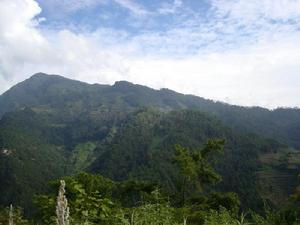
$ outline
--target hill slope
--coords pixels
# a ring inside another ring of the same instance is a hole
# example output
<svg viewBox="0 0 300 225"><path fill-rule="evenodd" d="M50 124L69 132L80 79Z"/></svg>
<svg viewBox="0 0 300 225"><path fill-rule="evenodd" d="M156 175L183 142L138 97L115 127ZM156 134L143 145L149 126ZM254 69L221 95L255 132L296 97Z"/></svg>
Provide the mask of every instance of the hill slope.
<svg viewBox="0 0 300 225"><path fill-rule="evenodd" d="M177 191L176 168L170 163L174 144L179 143L188 147L199 147L209 138L223 138L227 140L224 156L220 158L217 168L223 175L223 181L217 188L226 191L237 191L249 207L257 207L251 204L261 197L277 203L285 199L295 186L296 175L300 170L298 163L299 155L297 149L300 145L300 109L279 109L272 111L266 109L241 107L215 102L194 96L181 94L165 89L157 90L123 81L117 82L112 86L95 84L91 85L81 82L67 79L56 75L37 74L15 86L0 96L0 165L1 169L0 180L0 190L8 194L0 197L0 203L8 205L11 201L25 205L34 193L44 189L47 180L84 170L98 172L115 179L138 178L146 179L161 183L168 190Z"/></svg>

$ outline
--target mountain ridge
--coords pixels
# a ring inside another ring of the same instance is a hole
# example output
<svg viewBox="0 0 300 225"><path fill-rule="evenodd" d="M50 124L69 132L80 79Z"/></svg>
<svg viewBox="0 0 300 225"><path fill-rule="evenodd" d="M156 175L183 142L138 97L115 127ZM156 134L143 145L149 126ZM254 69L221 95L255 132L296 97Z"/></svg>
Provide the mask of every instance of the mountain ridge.
<svg viewBox="0 0 300 225"><path fill-rule="evenodd" d="M183 109L197 109L220 117L223 122L242 131L258 133L269 138L273 138L295 147L300 148L300 140L298 140L298 127L300 130L300 109L296 108L280 108L273 110L260 107L250 107L238 106L206 99L192 95L184 95L168 89L157 90L144 86L131 83L127 81L119 81L112 85L91 84L62 77L58 75L48 75L43 73L39 73L15 86L0 96L0 118L6 112L12 111L24 107L32 107L39 106L62 109L66 111L73 107L72 111L79 113L85 110L91 111L108 110L133 110L140 107L154 107L162 110ZM266 127L261 127L261 124L266 124ZM282 134L277 135L278 132Z"/></svg>
<svg viewBox="0 0 300 225"><path fill-rule="evenodd" d="M175 91L168 88L155 89L147 86L145 85L135 84L131 82L123 80L117 81L112 85L95 83L91 84L81 81L73 79L68 78L60 75L52 74L48 74L40 72L35 74L21 82L16 85L15 85L8 90L1 94L0 97L2 96L9 95L10 92L14 91L21 86L34 82L37 80L41 83L42 82L43 83L48 80L49 81L55 82L59 81L70 82L86 86L113 88L114 87L118 87L145 88L154 92L161 93L173 94L178 95L189 97L194 99L207 101L211 103L220 104L227 105L225 106L238 107L248 109L254 108L257 109L261 109L269 111L274 111L280 109L298 109L297 107L293 108L279 107L275 109L270 109L258 106L241 106L233 104L234 105L227 103L221 101L215 100L206 99L202 97L191 94L183 94Z"/></svg>

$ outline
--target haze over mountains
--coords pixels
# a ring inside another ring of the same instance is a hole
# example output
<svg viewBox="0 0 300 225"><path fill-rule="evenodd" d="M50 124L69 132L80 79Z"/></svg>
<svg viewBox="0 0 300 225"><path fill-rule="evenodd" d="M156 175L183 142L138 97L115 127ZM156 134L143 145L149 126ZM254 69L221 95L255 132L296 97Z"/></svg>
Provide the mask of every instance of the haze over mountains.
<svg viewBox="0 0 300 225"><path fill-rule="evenodd" d="M208 138L226 138L225 153L219 160L217 167L223 177L223 181L216 188L221 190L238 192L246 207L257 207L261 199L265 199L275 204L287 198L297 184L297 175L300 171L300 108L282 108L271 110L258 107L240 107L213 101L190 95L185 95L166 89L157 90L123 81L117 82L113 85L89 84L65 78L61 76L39 73L13 87L0 96L0 192L8 194L0 196L0 204L5 205L12 201L25 207L34 194L44 190L49 180L81 171L100 173L108 177L119 180L131 178L139 178L159 183L167 190L178 191L178 185L174 166L171 162L172 149L177 142L188 147L197 147L203 145Z"/></svg>

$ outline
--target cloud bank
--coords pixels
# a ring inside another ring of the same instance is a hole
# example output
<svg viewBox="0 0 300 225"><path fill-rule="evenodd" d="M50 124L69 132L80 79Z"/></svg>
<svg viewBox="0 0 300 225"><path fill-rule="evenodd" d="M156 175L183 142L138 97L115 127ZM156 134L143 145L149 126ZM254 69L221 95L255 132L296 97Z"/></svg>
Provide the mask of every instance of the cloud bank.
<svg viewBox="0 0 300 225"><path fill-rule="evenodd" d="M0 93L37 72L57 74L91 83L102 83L111 84L118 80L126 80L159 89L165 87L180 92L192 94L211 99L224 101L229 103L249 106L256 105L272 108L280 106L300 106L300 73L300 1L296 0L259 0L248 1L238 0L211 0L204 15L182 1L163 2L155 11L150 11L146 6L130 0L116 0L115 4L129 12L127 20L137 32L133 33L126 29L99 26L92 30L79 29L78 33L68 27L53 28L49 26L42 26L44 20L41 16L42 8L35 0L1 0L0 8ZM91 7L98 7L109 3L105 0L83 1L61 10L78 11ZM160 17L173 15L172 20L164 25ZM160 21L162 24L160 29L154 29ZM65 5L68 1L63 1L59 4Z"/></svg>

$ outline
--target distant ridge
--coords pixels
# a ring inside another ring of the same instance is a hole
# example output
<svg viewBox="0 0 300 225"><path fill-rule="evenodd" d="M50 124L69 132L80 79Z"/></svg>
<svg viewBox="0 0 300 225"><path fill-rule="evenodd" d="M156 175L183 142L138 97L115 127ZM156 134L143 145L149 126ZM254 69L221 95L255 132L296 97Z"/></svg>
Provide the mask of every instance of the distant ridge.
<svg viewBox="0 0 300 225"><path fill-rule="evenodd" d="M59 108L65 108L76 101L81 101L82 107L88 108L89 110L99 108L102 104L121 110L128 110L141 107L157 107L163 110L182 109L198 109L215 115L227 124L243 131L259 133L267 137L274 138L291 145L300 148L300 138L295 130L300 129L300 109L294 108L281 108L274 110L258 107L246 107L230 105L222 102L217 102L192 95L184 95L168 89L157 90L144 86L131 83L127 81L118 81L113 85L90 84L83 82L70 79L57 75L50 75L43 73L36 73L28 79L14 86L0 96L0 117L7 112L16 110L23 107L36 107L41 105ZM262 128L261 124L266 124Z"/></svg>

